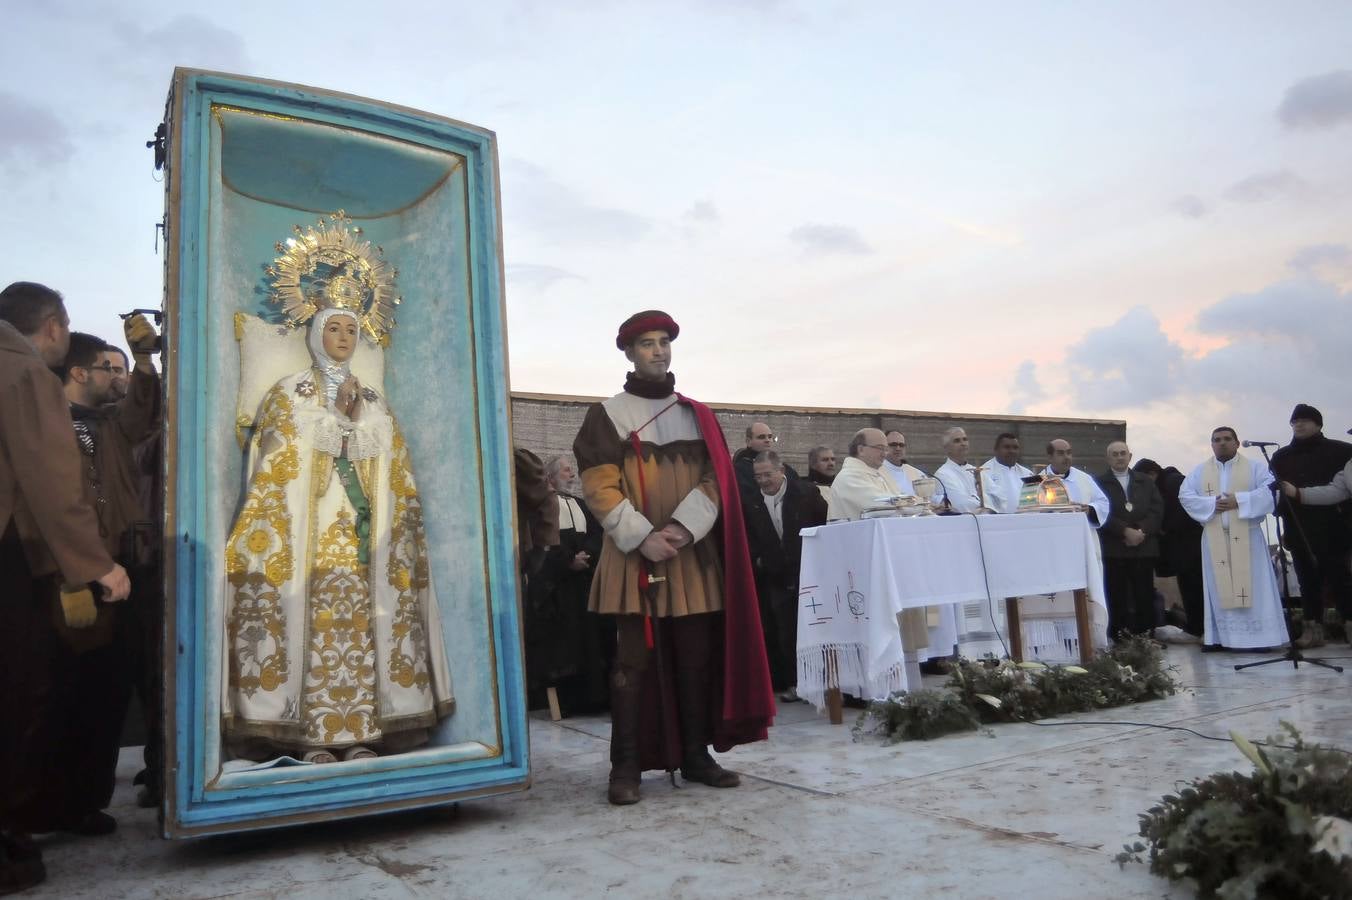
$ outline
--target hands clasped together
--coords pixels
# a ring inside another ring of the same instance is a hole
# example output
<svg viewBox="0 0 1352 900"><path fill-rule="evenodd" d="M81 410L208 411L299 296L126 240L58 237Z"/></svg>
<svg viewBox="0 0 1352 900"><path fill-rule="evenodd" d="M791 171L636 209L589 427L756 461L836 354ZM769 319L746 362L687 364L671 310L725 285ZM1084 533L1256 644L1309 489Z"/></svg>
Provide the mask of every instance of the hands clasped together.
<svg viewBox="0 0 1352 900"><path fill-rule="evenodd" d="M653 562L667 561L676 557L679 550L693 542L693 536L684 526L677 522L673 522L660 529L655 529L645 538L639 548L640 553L647 559Z"/></svg>

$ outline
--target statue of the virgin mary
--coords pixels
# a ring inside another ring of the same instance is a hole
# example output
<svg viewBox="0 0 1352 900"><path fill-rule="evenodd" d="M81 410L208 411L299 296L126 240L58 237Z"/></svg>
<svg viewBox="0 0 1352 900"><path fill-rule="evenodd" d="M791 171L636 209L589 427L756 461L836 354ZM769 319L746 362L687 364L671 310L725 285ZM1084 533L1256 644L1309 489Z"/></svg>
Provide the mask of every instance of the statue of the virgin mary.
<svg viewBox="0 0 1352 900"><path fill-rule="evenodd" d="M314 365L278 381L264 396L249 451L246 494L226 544L226 634L225 737L232 754L254 760L289 753L310 762L356 759L405 750L426 741L429 728L453 710L454 702L428 561L420 503L405 441L382 395L352 374L351 362L366 337L378 340L393 321L372 316L370 292L356 291L340 260L326 290L306 291L307 344Z"/></svg>

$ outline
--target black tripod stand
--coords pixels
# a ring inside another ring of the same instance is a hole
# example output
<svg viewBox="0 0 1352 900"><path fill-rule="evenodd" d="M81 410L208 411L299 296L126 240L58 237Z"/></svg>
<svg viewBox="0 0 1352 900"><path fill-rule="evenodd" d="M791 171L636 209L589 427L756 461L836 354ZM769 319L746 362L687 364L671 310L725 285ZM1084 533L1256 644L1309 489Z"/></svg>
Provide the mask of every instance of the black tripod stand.
<svg viewBox="0 0 1352 900"><path fill-rule="evenodd" d="M1292 641L1282 656L1250 663L1235 665L1235 671L1289 661L1297 670L1302 662L1342 673L1343 668L1320 659L1305 657ZM1281 590L1283 617L1290 606L1289 581L1290 576L1281 515L1275 515L1279 562L1281 571ZM1271 488L1274 495L1274 514L1280 510L1280 505L1285 499L1280 489L1280 481L1275 478L1275 472ZM1259 448L1271 470L1271 460L1266 447L1260 445ZM1291 520L1300 530L1300 523L1296 520L1294 510L1287 504L1292 513ZM1300 536L1303 543L1308 544L1302 531Z"/></svg>

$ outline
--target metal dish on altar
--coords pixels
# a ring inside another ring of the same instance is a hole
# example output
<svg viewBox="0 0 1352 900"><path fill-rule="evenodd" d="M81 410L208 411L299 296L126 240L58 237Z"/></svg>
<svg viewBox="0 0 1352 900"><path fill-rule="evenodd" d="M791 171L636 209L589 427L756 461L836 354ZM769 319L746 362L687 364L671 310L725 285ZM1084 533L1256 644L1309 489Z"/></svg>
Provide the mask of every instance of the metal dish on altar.
<svg viewBox="0 0 1352 900"><path fill-rule="evenodd" d="M903 514L902 510L895 505L881 505L868 507L863 510L860 515L860 519L869 519L897 517Z"/></svg>

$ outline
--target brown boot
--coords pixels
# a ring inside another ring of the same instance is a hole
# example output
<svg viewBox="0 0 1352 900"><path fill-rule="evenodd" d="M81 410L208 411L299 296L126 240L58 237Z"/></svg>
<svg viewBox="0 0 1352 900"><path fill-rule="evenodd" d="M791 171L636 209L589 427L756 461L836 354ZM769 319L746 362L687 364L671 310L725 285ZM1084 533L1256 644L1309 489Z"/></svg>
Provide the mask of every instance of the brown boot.
<svg viewBox="0 0 1352 900"><path fill-rule="evenodd" d="M641 766L639 756L639 716L641 693L641 680L638 673L620 669L612 676L611 699L612 736L610 753L612 766L609 777L608 800L612 805L631 805L640 801Z"/></svg>
<svg viewBox="0 0 1352 900"><path fill-rule="evenodd" d="M719 788L731 788L740 786L740 776L736 773L721 767L713 758L705 745L697 748L687 748L684 753L681 773L684 780L696 782Z"/></svg>
<svg viewBox="0 0 1352 900"><path fill-rule="evenodd" d="M698 670L685 669L678 671L677 688L683 750L681 773L684 780L721 788L732 788L740 785L739 775L720 766L709 753L708 744L710 739L709 700L710 686L706 667Z"/></svg>
<svg viewBox="0 0 1352 900"><path fill-rule="evenodd" d="M1294 646L1300 649L1309 649L1325 646L1322 623L1308 619L1303 621L1301 635L1294 642Z"/></svg>

